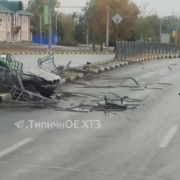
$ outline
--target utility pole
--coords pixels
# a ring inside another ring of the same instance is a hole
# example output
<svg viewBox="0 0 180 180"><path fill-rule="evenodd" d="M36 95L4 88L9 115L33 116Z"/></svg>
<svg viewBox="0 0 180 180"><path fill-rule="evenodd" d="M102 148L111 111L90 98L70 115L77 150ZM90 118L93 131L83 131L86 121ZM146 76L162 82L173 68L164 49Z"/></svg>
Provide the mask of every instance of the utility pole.
<svg viewBox="0 0 180 180"><path fill-rule="evenodd" d="M86 43L88 46L89 42L89 28L87 28L87 32Z"/></svg>
<svg viewBox="0 0 180 180"><path fill-rule="evenodd" d="M178 16L178 20L176 28L176 33L175 40L175 44L178 44L178 35L179 23L179 18Z"/></svg>
<svg viewBox="0 0 180 180"><path fill-rule="evenodd" d="M94 13L93 20L93 50L95 53L95 4L93 0L93 13L94 11L93 15Z"/></svg>
<svg viewBox="0 0 180 180"><path fill-rule="evenodd" d="M108 54L109 50L108 52L109 42L109 6L107 6L107 22L106 26L107 24L106 31L106 51Z"/></svg>
<svg viewBox="0 0 180 180"><path fill-rule="evenodd" d="M59 13L57 13L56 16L56 36L58 34L57 30L58 18Z"/></svg>
<svg viewBox="0 0 180 180"><path fill-rule="evenodd" d="M52 51L52 22L51 19L52 21L51 16L51 0L49 0L49 53L53 52Z"/></svg>
<svg viewBox="0 0 180 180"><path fill-rule="evenodd" d="M40 14L40 44L42 44L42 16Z"/></svg>

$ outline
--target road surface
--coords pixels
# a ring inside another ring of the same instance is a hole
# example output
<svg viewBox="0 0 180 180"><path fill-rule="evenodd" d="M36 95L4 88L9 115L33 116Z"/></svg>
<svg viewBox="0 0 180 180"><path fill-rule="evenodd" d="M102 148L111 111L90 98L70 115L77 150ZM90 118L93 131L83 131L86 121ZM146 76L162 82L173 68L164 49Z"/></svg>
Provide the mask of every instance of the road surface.
<svg viewBox="0 0 180 180"><path fill-rule="evenodd" d="M142 106L134 110L129 110L116 114L111 114L107 115L99 112L92 112L87 114L80 113L60 112L52 110L38 110L28 109L0 110L1 115L0 122L0 172L1 180L72 180L155 180L180 180L180 174L179 168L180 162L179 152L180 148L180 142L179 138L180 134L179 124L180 110L179 112L180 98L178 95L179 91L180 75L180 64L179 59L168 59L164 60L156 60L145 62L143 65L139 63L107 72L108 75L123 77L133 77L137 79L142 87L144 84L154 83L152 87L164 88L163 90L151 89L140 91L132 91L128 88L107 89L90 89L76 88L77 85L68 84L62 88L71 91L98 93L105 91L112 91L122 96L129 96L133 98L143 98L148 94L148 98L143 102ZM79 129L73 128L45 129L29 128L29 120L33 120L37 122L55 122L64 123L68 120L79 120L79 124L84 120L99 120L101 128L82 128L81 125ZM21 120L25 121L23 129L19 129L13 124ZM173 85L162 85L155 83L170 83ZM129 85L134 83L130 82L125 82ZM62 106L65 101L63 101L59 104Z"/></svg>
<svg viewBox="0 0 180 180"><path fill-rule="evenodd" d="M71 62L71 67L74 67L81 66L89 62L93 63L106 61L114 58L114 55L91 55L93 54L87 55L69 55L71 54L65 55L55 54L54 57L55 63L57 66L60 65L67 65L70 60ZM27 65L34 67L37 67L37 60L40 58L46 57L48 55L15 55L14 57L18 60L22 62Z"/></svg>

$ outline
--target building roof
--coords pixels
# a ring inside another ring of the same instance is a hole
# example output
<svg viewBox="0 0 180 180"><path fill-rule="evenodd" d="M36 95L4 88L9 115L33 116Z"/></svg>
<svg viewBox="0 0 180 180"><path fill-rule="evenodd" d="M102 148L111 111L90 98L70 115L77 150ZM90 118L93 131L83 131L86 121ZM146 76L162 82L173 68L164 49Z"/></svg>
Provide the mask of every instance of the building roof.
<svg viewBox="0 0 180 180"><path fill-rule="evenodd" d="M16 12L19 14L29 15L31 16L34 15L30 12L25 10L21 10L21 11Z"/></svg>
<svg viewBox="0 0 180 180"><path fill-rule="evenodd" d="M0 0L0 12L9 12L13 13L14 12L18 12L19 14L30 15L34 15L30 12L25 10L23 10L23 5L22 1L12 1L4 0Z"/></svg>
<svg viewBox="0 0 180 180"><path fill-rule="evenodd" d="M10 13L11 12L12 14L13 11L6 7L1 4L0 5L0 12L9 12Z"/></svg>

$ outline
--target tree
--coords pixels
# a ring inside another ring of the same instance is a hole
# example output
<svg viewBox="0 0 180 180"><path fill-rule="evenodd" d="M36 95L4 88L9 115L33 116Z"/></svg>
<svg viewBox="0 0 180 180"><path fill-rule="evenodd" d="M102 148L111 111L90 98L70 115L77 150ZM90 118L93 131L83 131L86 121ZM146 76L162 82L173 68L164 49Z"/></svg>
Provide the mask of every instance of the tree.
<svg viewBox="0 0 180 180"><path fill-rule="evenodd" d="M48 0L30 0L28 4L28 10L34 14L32 18L31 19L31 23L32 29L36 29L36 32L39 32L40 30L39 23L40 25L40 14L42 17L42 29L45 35L48 35L48 26L43 24L44 19L43 15L44 9L44 5L47 5L48 4ZM58 8L60 6L60 2L59 4L58 0L51 0L52 14L55 15L56 11L55 12L55 8ZM55 32L55 29L53 28L53 32ZM54 28L55 26L53 25ZM52 19L54 19L53 17ZM52 23L54 24L54 22Z"/></svg>
<svg viewBox="0 0 180 180"><path fill-rule="evenodd" d="M95 19L95 23L96 41L97 41L101 43L105 42L106 26L107 6L109 5L110 9L110 40L111 38L114 42L116 38L116 27L115 23L111 20L113 16L117 13L123 17L123 21L119 24L119 34L121 34L120 39L124 40L130 38L132 34L131 31L132 31L137 19L140 12L138 8L135 3L128 1L130 0L118 0L120 1L114 0L95 0L95 4L94 9L91 5L88 9L86 13L86 19L90 27L90 32L93 32L93 22Z"/></svg>
<svg viewBox="0 0 180 180"><path fill-rule="evenodd" d="M156 15L157 14L151 14L153 15L145 16L140 16L138 19L134 29L136 34L137 39L141 40L141 34L143 38L143 40L145 40L151 38L152 38L153 41L159 41L160 31L160 21L163 20ZM165 19L161 25L161 32L164 33L169 33L171 32L171 28L170 21L166 21Z"/></svg>
<svg viewBox="0 0 180 180"><path fill-rule="evenodd" d="M85 30L86 30L82 23L78 24L75 26L74 36L74 39L79 43L85 43L86 42L85 35Z"/></svg>
<svg viewBox="0 0 180 180"><path fill-rule="evenodd" d="M74 40L73 34L74 30L74 25L75 27L74 21L71 14L66 14L68 15L64 14L61 14L60 19L61 24L64 30L64 40L73 42Z"/></svg>

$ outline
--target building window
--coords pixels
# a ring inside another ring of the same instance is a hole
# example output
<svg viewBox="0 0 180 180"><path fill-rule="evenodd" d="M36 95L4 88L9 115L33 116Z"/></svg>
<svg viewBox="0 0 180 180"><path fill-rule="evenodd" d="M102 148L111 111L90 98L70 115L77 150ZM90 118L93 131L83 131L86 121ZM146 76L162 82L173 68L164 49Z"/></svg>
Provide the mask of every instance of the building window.
<svg viewBox="0 0 180 180"><path fill-rule="evenodd" d="M3 23L4 22L4 18L2 13L1 18Z"/></svg>
<svg viewBox="0 0 180 180"><path fill-rule="evenodd" d="M9 24L10 20L10 15L8 15L7 17L7 21Z"/></svg>
<svg viewBox="0 0 180 180"><path fill-rule="evenodd" d="M3 22L6 22L6 15L3 15Z"/></svg>
<svg viewBox="0 0 180 180"><path fill-rule="evenodd" d="M20 21L20 17L18 15L17 17L17 25L19 25Z"/></svg>

